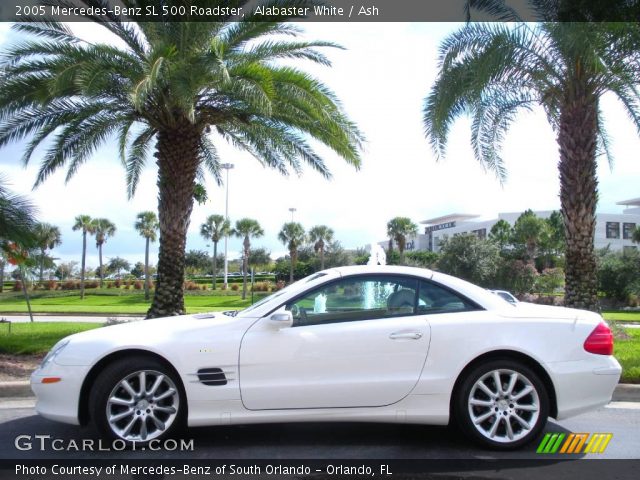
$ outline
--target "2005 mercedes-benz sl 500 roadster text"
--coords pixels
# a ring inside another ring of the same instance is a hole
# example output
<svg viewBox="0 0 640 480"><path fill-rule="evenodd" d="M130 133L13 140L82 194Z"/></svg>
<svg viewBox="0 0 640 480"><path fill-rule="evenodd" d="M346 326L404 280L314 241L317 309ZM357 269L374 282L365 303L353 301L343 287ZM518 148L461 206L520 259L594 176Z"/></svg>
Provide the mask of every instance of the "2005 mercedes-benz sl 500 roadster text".
<svg viewBox="0 0 640 480"><path fill-rule="evenodd" d="M440 273L410 267L362 266L327 269L290 285L240 312L190 315L137 322L96 329L67 337L54 346L30 380L37 399L37 411L46 418L77 425L92 421L104 436L131 442L146 442L171 435L181 425L196 426L277 422L328 421L400 422L443 426L454 420L468 436L487 447L502 449L517 448L538 437L549 416L559 420L607 405L622 370L612 355L614 337L599 314L573 309L507 302L487 290Z"/></svg>

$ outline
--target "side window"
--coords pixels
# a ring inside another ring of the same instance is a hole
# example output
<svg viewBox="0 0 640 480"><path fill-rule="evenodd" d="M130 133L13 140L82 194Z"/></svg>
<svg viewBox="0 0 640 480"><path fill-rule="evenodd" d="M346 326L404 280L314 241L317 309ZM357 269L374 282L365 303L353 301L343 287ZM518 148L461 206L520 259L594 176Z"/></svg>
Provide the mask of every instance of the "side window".
<svg viewBox="0 0 640 480"><path fill-rule="evenodd" d="M340 280L318 288L287 305L286 309L291 311L294 319L294 326L301 326L332 323L358 321L409 315L415 314L417 280L413 279L394 276L379 275L377 276L359 276Z"/></svg>
<svg viewBox="0 0 640 480"><path fill-rule="evenodd" d="M418 313L423 314L452 313L450 312L477 310L476 306L467 300L453 292L443 287L431 282L425 281L420 281L418 304Z"/></svg>

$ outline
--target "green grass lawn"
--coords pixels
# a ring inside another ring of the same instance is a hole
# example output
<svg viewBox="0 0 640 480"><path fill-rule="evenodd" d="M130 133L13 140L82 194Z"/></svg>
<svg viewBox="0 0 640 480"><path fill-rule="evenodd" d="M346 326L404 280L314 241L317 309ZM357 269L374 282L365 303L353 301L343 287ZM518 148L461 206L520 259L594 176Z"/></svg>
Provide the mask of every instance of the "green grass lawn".
<svg viewBox="0 0 640 480"><path fill-rule="evenodd" d="M61 296L57 295L53 296L41 295L31 299L33 313L64 313L73 314L80 313L109 315L124 314L145 314L149 307L149 302L144 301L144 293L130 293L122 295L92 295L88 293L83 301L76 295ZM192 296L186 295L185 300L185 306L188 313L194 313L210 311L215 311L245 308L251 304L250 294L246 300L242 300L240 295L227 295L223 296L205 295L196 295ZM2 294L0 298L0 313L27 313L27 307L24 298L20 296ZM254 301L260 300L265 294L255 294Z"/></svg>
<svg viewBox="0 0 640 480"><path fill-rule="evenodd" d="M607 320L611 320L621 322L636 322L640 323L640 311L628 311L613 310L609 311L603 311L603 317Z"/></svg>
<svg viewBox="0 0 640 480"><path fill-rule="evenodd" d="M630 338L623 340L615 340L614 347L614 355L623 367L623 372L621 382L626 383L640 383L640 329L625 329Z"/></svg>
<svg viewBox="0 0 640 480"><path fill-rule="evenodd" d="M9 334L9 325L5 324L0 324L0 353L15 354L40 354L45 353L58 341L64 337L71 334L91 329L100 327L100 324L94 323L50 322L37 322L33 323L15 323L11 325L11 331Z"/></svg>

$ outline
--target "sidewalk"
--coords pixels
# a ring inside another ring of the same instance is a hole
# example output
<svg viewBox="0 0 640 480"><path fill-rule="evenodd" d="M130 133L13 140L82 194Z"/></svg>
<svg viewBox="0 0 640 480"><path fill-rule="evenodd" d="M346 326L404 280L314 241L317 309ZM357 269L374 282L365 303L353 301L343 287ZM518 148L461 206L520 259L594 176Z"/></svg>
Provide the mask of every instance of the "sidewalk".
<svg viewBox="0 0 640 480"><path fill-rule="evenodd" d="M104 323L110 318L120 318L130 320L141 320L145 317L142 315L115 314L97 316L89 314L76 314L72 315L40 313L36 313L34 316L34 322L87 322ZM5 319L13 323L22 323L29 322L30 318L28 314L7 314L9 315L0 314L0 320Z"/></svg>

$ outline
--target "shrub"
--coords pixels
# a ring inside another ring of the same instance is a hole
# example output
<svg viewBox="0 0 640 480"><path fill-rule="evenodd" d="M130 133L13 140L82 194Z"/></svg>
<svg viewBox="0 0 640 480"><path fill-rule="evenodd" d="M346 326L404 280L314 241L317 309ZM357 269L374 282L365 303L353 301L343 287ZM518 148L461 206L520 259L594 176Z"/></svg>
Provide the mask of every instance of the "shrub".
<svg viewBox="0 0 640 480"><path fill-rule="evenodd" d="M62 290L71 290L78 289L79 287L79 283L73 280L66 280L62 285Z"/></svg>
<svg viewBox="0 0 640 480"><path fill-rule="evenodd" d="M543 270L536 280L536 287L537 291L550 295L554 293L555 290L561 288L564 283L564 271L560 268L550 268Z"/></svg>
<svg viewBox="0 0 640 480"><path fill-rule="evenodd" d="M141 290L143 287L143 282L138 280L134 282L133 286L135 290Z"/></svg>
<svg viewBox="0 0 640 480"><path fill-rule="evenodd" d="M439 258L439 254L434 252L428 251L411 251L409 252L405 252L405 263L420 267L430 268L434 267L437 262Z"/></svg>
<svg viewBox="0 0 640 480"><path fill-rule="evenodd" d="M99 287L99 282L95 280L90 281L86 282L85 283L85 288L88 289L94 289Z"/></svg>
<svg viewBox="0 0 640 480"><path fill-rule="evenodd" d="M121 279L116 279L114 283L114 284L116 288L120 288L121 287L123 283Z"/></svg>
<svg viewBox="0 0 640 480"><path fill-rule="evenodd" d="M270 291L271 283L267 281L263 281L261 282L257 282L253 285L253 289L251 289L255 292L266 292Z"/></svg>
<svg viewBox="0 0 640 480"><path fill-rule="evenodd" d="M506 260L501 263L498 272L498 283L500 287L519 295L532 292L536 283L538 275L537 271L532 263L526 263L521 260Z"/></svg>
<svg viewBox="0 0 640 480"><path fill-rule="evenodd" d="M640 283L640 255L629 253L624 254L618 253L609 253L598 259L598 272L599 290L605 293L607 297L621 301L627 301L630 294L637 294Z"/></svg>
<svg viewBox="0 0 640 480"><path fill-rule="evenodd" d="M12 290L16 292L22 291L22 283L20 280L16 280L13 286L13 288Z"/></svg>
<svg viewBox="0 0 640 480"><path fill-rule="evenodd" d="M442 272L453 275L479 285L489 285L499 269L500 258L499 251L496 245L490 241L480 239L474 234L461 234L447 239L441 243L441 253L438 263L438 267Z"/></svg>
<svg viewBox="0 0 640 480"><path fill-rule="evenodd" d="M281 280L278 280L274 286L273 285L272 291L277 291L285 287L285 281Z"/></svg>
<svg viewBox="0 0 640 480"><path fill-rule="evenodd" d="M190 281L186 281L184 284L184 288L187 290L193 291L194 290L199 290L200 288L198 284L194 282Z"/></svg>
<svg viewBox="0 0 640 480"><path fill-rule="evenodd" d="M50 290L56 290L58 286L56 281L52 280L48 280L45 285L46 290L52 291Z"/></svg>
<svg viewBox="0 0 640 480"><path fill-rule="evenodd" d="M106 288L111 289L114 287L114 286L113 282L107 282L106 284Z"/></svg>
<svg viewBox="0 0 640 480"><path fill-rule="evenodd" d="M235 283L233 284L232 284L230 288L234 291L238 291L239 289L239 284Z"/></svg>

